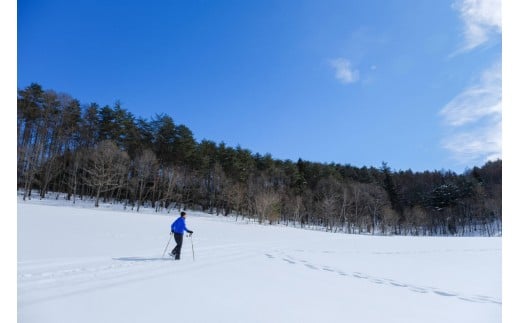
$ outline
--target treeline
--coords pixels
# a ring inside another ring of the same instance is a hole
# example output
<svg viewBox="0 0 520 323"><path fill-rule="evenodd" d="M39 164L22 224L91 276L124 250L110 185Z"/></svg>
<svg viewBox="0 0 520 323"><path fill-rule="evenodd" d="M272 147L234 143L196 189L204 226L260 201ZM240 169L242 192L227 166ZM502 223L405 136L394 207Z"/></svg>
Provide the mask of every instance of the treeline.
<svg viewBox="0 0 520 323"><path fill-rule="evenodd" d="M71 96L44 89L35 83L18 91L17 116L17 166L18 190L22 192L24 201L37 192L42 199L50 191L63 192L69 200L93 198L97 207L100 201L123 203L128 207L138 211L144 204L158 210L176 208L197 209L218 214L247 217L258 221L308 227L313 226L337 232L414 235L501 235L501 191L502 169L501 160L493 161L459 175L450 171L394 171L384 162L380 168L318 163L303 161L277 160L268 154L261 155L240 147L231 147L208 140L197 142L188 126L177 124L167 114L158 114L149 121L133 115L116 102L113 107L92 103L84 106Z"/></svg>

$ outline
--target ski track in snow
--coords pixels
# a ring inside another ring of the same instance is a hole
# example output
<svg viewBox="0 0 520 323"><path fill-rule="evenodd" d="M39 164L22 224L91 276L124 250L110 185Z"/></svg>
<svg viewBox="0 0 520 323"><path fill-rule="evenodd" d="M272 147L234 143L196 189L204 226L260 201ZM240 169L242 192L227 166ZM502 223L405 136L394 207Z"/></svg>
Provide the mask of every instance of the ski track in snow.
<svg viewBox="0 0 520 323"><path fill-rule="evenodd" d="M359 272L347 272L341 269L332 267L325 265L314 264L301 257L295 257L279 250L275 250L274 252L263 254L270 259L280 259L289 264L294 265L301 264L307 268L314 270L319 270L340 275L340 276L366 280L371 283L385 285L391 287L405 288L412 292L423 294L432 293L436 295L447 297L453 297L460 300L470 302L487 303L501 305L502 303L501 299L496 298L484 295L466 295L457 292L444 290L430 286L419 286L387 278L373 276ZM473 252L496 251L496 249L465 249L464 252ZM434 253L442 250L432 250L430 251L420 252L422 253ZM396 252L381 253L377 252L373 254L396 254ZM324 253L332 253L328 251L324 251ZM274 253L279 255L277 256L272 254ZM298 252L302 250L294 250Z"/></svg>
<svg viewBox="0 0 520 323"><path fill-rule="evenodd" d="M55 259L32 261L23 261L18 264L18 290L24 301L19 303L20 307L81 293L86 293L123 284L155 278L176 273L195 270L244 260L258 255L255 248L251 248L246 244L222 244L215 246L199 249L193 260L192 250L187 246L182 249L182 261L178 262L174 260L167 254L163 257L159 254L151 257L135 256L123 256L108 258L92 258L87 261L66 261ZM212 254L218 253L218 261ZM196 259L199 255L201 260Z"/></svg>
<svg viewBox="0 0 520 323"><path fill-rule="evenodd" d="M375 277L362 272L355 271L351 272L323 264L314 263L298 255L294 255L278 249L272 249L266 252L266 245L254 243L249 244L235 243L231 244L221 244L209 247L197 249L196 259L192 259L191 249L188 244L183 251L183 261L178 263L168 256L154 255L149 257L143 256L120 256L108 258L99 257L95 258L75 259L44 259L32 261L22 261L18 263L18 286L20 307L26 306L81 293L85 293L142 280L153 279L171 274L201 269L226 263L243 261L253 257L264 256L266 261L280 260L287 264L294 266L303 265L305 268L326 274L336 274L343 278L358 279L375 284L398 288L403 288L418 294L432 294L468 302L485 303L501 305L501 300L496 298L484 295L467 295L430 286L420 286L384 277Z"/></svg>
<svg viewBox="0 0 520 323"><path fill-rule="evenodd" d="M159 322L171 312L170 303L186 299L182 313L176 313L176 320L192 322L345 322L391 322L416 323L419 316L426 323L500 322L502 302L499 284L501 249L499 239L466 239L395 237L372 237L360 235L329 234L267 225L249 225L224 218L195 213L190 222L197 233L194 238L185 240L180 261L175 261L162 250L174 248L172 240L165 249L168 228L175 215L138 214L103 210L40 205L18 203L19 245L17 268L17 309L20 322ZM181 288L181 294L171 293L167 287ZM399 313L399 318L389 319L390 313ZM378 302L378 311L374 311L374 301ZM192 259L192 242L196 258ZM479 286L472 286L472 281L479 282Z"/></svg>

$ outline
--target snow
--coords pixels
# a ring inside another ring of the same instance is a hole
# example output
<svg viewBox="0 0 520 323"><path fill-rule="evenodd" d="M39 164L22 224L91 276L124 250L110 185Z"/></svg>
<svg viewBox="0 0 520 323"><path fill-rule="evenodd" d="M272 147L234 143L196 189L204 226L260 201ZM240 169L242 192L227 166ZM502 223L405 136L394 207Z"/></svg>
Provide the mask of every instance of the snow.
<svg viewBox="0 0 520 323"><path fill-rule="evenodd" d="M353 235L306 230L278 225L262 225L220 216L188 211L187 226L194 231L192 238L185 237L180 262L162 255L169 238L169 226L178 217L178 212L158 214L146 209L138 213L107 205L94 209L91 204L73 206L64 201L18 201L17 272L18 322L90 322L365 322L444 322L502 322L501 274L502 242L500 237L417 237ZM174 248L172 240L167 250Z"/></svg>

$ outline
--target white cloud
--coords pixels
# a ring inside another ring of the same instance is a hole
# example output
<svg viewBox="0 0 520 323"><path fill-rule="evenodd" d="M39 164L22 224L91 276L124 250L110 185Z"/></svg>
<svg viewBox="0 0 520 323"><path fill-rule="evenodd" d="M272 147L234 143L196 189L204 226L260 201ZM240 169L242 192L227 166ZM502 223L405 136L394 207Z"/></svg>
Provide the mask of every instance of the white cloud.
<svg viewBox="0 0 520 323"><path fill-rule="evenodd" d="M502 99L501 90L501 65L497 64L482 74L479 84L471 87L465 90L448 103L440 112L450 126L461 126L478 120L484 117L501 114L501 103Z"/></svg>
<svg viewBox="0 0 520 323"><path fill-rule="evenodd" d="M500 59L494 66L483 72L478 82L468 87L459 94L443 107L440 113L450 133L442 140L442 146L450 152L455 160L462 165L478 165L490 160L495 160L502 157L502 68ZM456 0L454 7L458 10L465 27L464 34L464 43L458 53L468 52L490 41L493 36L500 35L502 31L501 0Z"/></svg>
<svg viewBox="0 0 520 323"><path fill-rule="evenodd" d="M330 65L335 69L335 75L337 79L341 82L345 84L353 83L359 80L359 75L358 71L353 69L350 62L343 58L338 58L330 61Z"/></svg>
<svg viewBox="0 0 520 323"><path fill-rule="evenodd" d="M465 27L464 34L465 42L460 51L469 51L487 42L493 33L502 33L501 0L457 0L454 5L454 8L459 11L460 16L464 23Z"/></svg>
<svg viewBox="0 0 520 323"><path fill-rule="evenodd" d="M481 128L464 131L455 134L450 138L444 141L444 147L452 152L454 160L461 164L466 166L473 165L480 165L487 161L490 161L498 159L502 157L502 147L501 124L501 120L495 120L497 121Z"/></svg>
<svg viewBox="0 0 520 323"><path fill-rule="evenodd" d="M502 89L501 64L496 64L484 72L477 84L466 89L447 104L440 113L452 133L442 141L443 147L450 151L458 162L464 165L481 163L490 160L501 158L502 152L502 133L501 128L502 98Z"/></svg>

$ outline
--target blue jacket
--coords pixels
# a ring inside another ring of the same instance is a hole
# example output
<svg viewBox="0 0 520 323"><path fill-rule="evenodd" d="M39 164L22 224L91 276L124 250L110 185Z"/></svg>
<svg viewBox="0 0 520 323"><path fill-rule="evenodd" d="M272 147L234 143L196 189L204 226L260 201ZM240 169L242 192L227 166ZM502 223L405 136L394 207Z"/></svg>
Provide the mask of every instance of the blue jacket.
<svg viewBox="0 0 520 323"><path fill-rule="evenodd" d="M183 231L191 231L186 227L185 220L181 215L180 217L173 222L171 226L171 231L175 233L182 234L185 232Z"/></svg>

